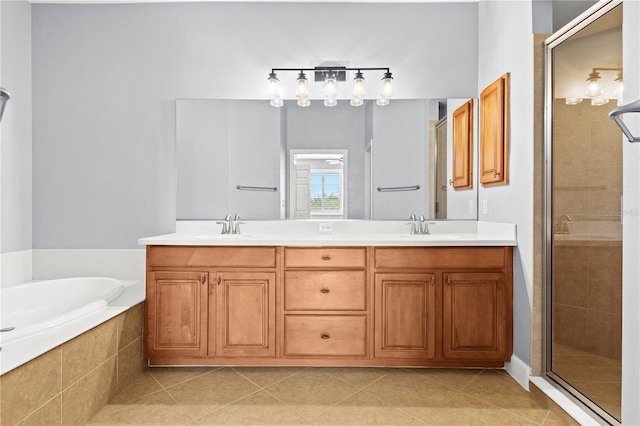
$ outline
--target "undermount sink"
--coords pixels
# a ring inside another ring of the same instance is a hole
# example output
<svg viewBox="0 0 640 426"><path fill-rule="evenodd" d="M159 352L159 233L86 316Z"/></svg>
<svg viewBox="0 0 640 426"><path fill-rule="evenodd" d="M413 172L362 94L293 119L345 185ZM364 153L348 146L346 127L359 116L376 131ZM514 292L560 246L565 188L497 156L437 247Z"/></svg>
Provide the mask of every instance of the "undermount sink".
<svg viewBox="0 0 640 426"><path fill-rule="evenodd" d="M450 240L461 239L462 237L458 235L446 234L402 234L398 237L402 238L413 239L423 239L444 240Z"/></svg>

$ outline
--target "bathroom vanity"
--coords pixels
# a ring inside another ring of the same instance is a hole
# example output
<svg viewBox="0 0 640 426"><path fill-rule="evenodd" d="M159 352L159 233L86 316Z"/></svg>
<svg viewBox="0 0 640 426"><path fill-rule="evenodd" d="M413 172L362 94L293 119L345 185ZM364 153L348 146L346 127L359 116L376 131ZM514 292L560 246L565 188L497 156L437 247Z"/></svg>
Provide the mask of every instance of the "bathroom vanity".
<svg viewBox="0 0 640 426"><path fill-rule="evenodd" d="M317 222L295 220L293 227L308 227L280 232L271 228L271 233L252 232L238 235L221 235L186 232L142 239L141 243L147 245L147 284L145 326L145 349L150 365L297 365L378 366L501 367L512 355L512 263L515 229L514 225L490 224L479 222L437 223L431 235L412 235L397 232L395 226L406 232L405 222L382 222L371 232L372 221L334 223L332 235L317 234ZM447 232L447 227L464 232ZM340 226L352 231L341 233ZM284 227L287 220L274 226Z"/></svg>

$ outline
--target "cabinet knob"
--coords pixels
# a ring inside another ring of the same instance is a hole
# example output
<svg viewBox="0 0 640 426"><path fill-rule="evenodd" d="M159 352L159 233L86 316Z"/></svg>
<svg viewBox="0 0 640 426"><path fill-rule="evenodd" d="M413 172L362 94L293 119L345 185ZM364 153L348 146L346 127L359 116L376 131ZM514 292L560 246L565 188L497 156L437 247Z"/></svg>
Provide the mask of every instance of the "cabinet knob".
<svg viewBox="0 0 640 426"><path fill-rule="evenodd" d="M326 288L322 288L320 291L322 292L320 293L326 294L330 293L330 289Z"/></svg>
<svg viewBox="0 0 640 426"><path fill-rule="evenodd" d="M451 283L451 276L448 275L447 278L446 282L449 286Z"/></svg>
<svg viewBox="0 0 640 426"><path fill-rule="evenodd" d="M494 178L498 176L499 175L500 175L499 171L498 173L496 169L493 170L494 174Z"/></svg>
<svg viewBox="0 0 640 426"><path fill-rule="evenodd" d="M434 285L435 283L435 276L432 276L430 282L431 285Z"/></svg>
<svg viewBox="0 0 640 426"><path fill-rule="evenodd" d="M219 274L217 277L216 283L217 281L217 285L220 285L222 280L221 276Z"/></svg>
<svg viewBox="0 0 640 426"><path fill-rule="evenodd" d="M321 339L330 339L330 335L328 334L321 334Z"/></svg>
<svg viewBox="0 0 640 426"><path fill-rule="evenodd" d="M206 274L202 273L204 274L201 274L200 281L201 285L205 285L206 283Z"/></svg>
<svg viewBox="0 0 640 426"><path fill-rule="evenodd" d="M328 255L324 255L320 258L322 258L322 260L329 260L332 258Z"/></svg>
<svg viewBox="0 0 640 426"><path fill-rule="evenodd" d="M449 179L449 185L452 186L453 186L453 180L451 179Z"/></svg>

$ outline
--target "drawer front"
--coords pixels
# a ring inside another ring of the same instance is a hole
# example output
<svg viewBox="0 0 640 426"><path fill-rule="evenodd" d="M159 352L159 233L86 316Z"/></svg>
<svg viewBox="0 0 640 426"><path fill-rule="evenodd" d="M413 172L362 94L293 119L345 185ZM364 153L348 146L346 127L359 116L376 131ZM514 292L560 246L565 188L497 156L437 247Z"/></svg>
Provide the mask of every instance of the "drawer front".
<svg viewBox="0 0 640 426"><path fill-rule="evenodd" d="M366 310L366 274L364 270L360 271L304 271L286 271L284 283L284 300L285 310L290 311L315 310Z"/></svg>
<svg viewBox="0 0 640 426"><path fill-rule="evenodd" d="M354 248L295 248L287 247L285 250L285 267L289 268L296 267L340 267L344 268L351 267L364 268L366 265L366 248L362 247Z"/></svg>
<svg viewBox="0 0 640 426"><path fill-rule="evenodd" d="M255 267L276 268L276 247L261 247L245 246L241 247L185 246L147 246L147 260L150 267Z"/></svg>
<svg viewBox="0 0 640 426"><path fill-rule="evenodd" d="M375 247L374 262L376 269L389 268L491 268L496 269L506 267L507 249L500 247L448 247L426 248L391 248Z"/></svg>
<svg viewBox="0 0 640 426"><path fill-rule="evenodd" d="M285 343L284 352L285 356L341 356L362 357L366 356L366 315L353 316L329 315L285 315Z"/></svg>

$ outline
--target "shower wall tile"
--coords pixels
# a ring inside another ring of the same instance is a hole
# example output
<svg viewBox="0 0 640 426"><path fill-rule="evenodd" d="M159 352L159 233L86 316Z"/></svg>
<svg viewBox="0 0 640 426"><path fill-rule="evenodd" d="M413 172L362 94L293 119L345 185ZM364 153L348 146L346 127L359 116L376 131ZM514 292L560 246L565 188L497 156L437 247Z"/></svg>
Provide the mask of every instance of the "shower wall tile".
<svg viewBox="0 0 640 426"><path fill-rule="evenodd" d="M622 322L619 314L611 314L592 311L588 311L588 328L589 332L588 341L588 351L597 354L618 359L621 357L622 335Z"/></svg>
<svg viewBox="0 0 640 426"><path fill-rule="evenodd" d="M587 328L588 314L587 309L573 307L554 303L553 306L553 339L554 343L558 343L582 350L588 350L588 332Z"/></svg>
<svg viewBox="0 0 640 426"><path fill-rule="evenodd" d="M612 314L620 313L622 309L622 289L620 284L622 281L622 274L621 265L613 265L589 264L589 288L588 307L590 311L595 311Z"/></svg>
<svg viewBox="0 0 640 426"><path fill-rule="evenodd" d="M600 243L593 242L588 247L588 260L589 264L608 265L612 265L621 268L622 266L622 247L620 243L618 243L607 245Z"/></svg>

